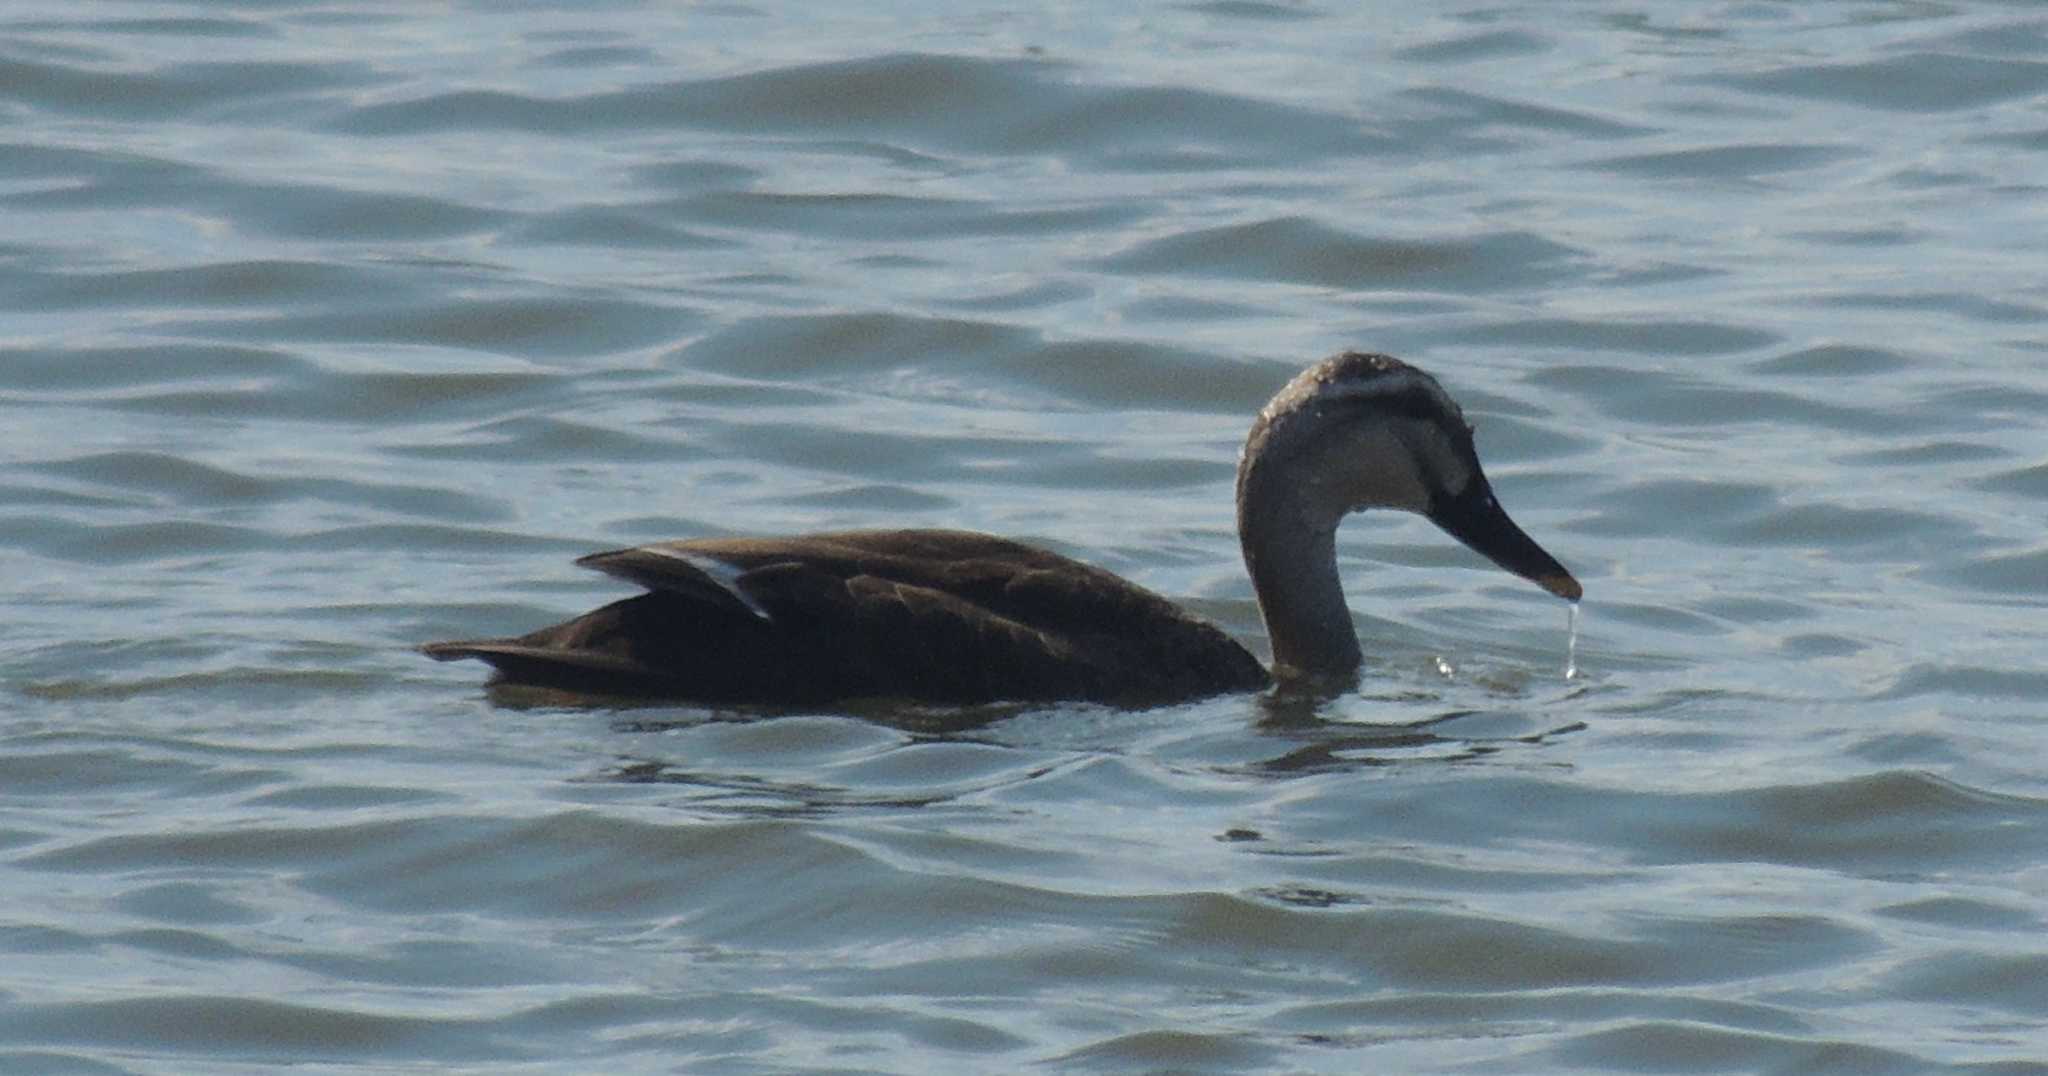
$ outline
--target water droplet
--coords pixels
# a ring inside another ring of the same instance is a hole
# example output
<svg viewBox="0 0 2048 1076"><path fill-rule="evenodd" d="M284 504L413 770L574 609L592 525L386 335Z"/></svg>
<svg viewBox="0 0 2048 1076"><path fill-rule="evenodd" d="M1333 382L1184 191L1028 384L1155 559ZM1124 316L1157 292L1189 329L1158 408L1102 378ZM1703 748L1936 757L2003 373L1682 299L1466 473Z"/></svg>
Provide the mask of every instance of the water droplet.
<svg viewBox="0 0 2048 1076"><path fill-rule="evenodd" d="M1567 656L1563 674L1565 680L1573 680L1579 675L1576 663L1576 647L1580 606L1579 602L1569 602Z"/></svg>

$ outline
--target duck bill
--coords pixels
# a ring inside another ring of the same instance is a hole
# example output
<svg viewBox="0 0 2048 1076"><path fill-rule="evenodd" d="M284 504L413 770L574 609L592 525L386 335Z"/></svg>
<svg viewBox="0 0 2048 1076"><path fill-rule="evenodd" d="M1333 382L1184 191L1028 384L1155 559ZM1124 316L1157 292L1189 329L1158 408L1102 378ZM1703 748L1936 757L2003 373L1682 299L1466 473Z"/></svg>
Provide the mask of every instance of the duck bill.
<svg viewBox="0 0 2048 1076"><path fill-rule="evenodd" d="M1426 515L1441 529L1504 569L1533 582L1554 595L1576 603L1582 595L1582 587L1564 567L1530 537L1501 509L1484 476L1477 476L1459 496L1438 501Z"/></svg>

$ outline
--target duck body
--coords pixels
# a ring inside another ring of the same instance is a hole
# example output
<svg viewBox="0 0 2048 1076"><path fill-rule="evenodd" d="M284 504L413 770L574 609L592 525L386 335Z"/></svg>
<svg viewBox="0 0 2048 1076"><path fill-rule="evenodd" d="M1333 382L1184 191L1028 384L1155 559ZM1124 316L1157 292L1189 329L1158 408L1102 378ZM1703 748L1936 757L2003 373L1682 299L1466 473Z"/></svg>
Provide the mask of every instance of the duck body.
<svg viewBox="0 0 2048 1076"><path fill-rule="evenodd" d="M598 693L685 698L707 702L788 705L885 696L956 705L1001 700L1088 700L1130 706L1264 688L1271 678L1256 657L1213 624L1114 574L1030 545L983 534L948 530L872 530L767 538L705 539L657 544L589 555L578 563L640 585L646 592L519 638L429 644L424 650L436 659L479 658L495 665L506 680Z"/></svg>
<svg viewBox="0 0 2048 1076"><path fill-rule="evenodd" d="M889 697L947 704L1075 699L1138 707L1301 682L1320 689L1354 683L1362 656L1337 570L1334 533L1347 514L1376 506L1417 512L1502 567L1574 602L1581 594L1578 582L1508 517L1491 492L1460 410L1430 375L1386 355L1347 352L1307 368L1278 392L1254 421L1237 471L1237 517L1242 550L1272 645L1273 671L1215 626L1141 586L1070 558L1000 537L951 530L880 530L668 542L593 554L577 562L640 586L646 592L523 636L426 644L421 650L438 660L481 658L506 681L585 692L723 703L785 705Z"/></svg>

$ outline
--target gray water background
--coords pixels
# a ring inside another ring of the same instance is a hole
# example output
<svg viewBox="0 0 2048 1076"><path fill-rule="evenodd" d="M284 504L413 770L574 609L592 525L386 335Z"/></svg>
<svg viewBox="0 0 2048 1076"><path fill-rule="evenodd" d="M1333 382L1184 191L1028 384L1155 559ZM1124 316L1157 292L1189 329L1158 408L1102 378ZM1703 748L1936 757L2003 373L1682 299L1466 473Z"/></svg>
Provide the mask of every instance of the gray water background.
<svg viewBox="0 0 2048 1076"><path fill-rule="evenodd" d="M2048 564L2047 11L2032 4L1790 3L883 5L15 3L0 16L0 1072L1050 1072L2048 1072ZM425 662L414 642L533 628L628 592L569 564L576 554L648 539L898 524L972 527L1035 539L1181 597L1262 647L1231 527L1231 469L1251 413L1301 364L1345 347L1392 351L1433 370L1463 402L1504 504L1587 584L1578 679L1562 678L1565 608L1409 517L1360 516L1342 533L1342 568L1371 661L1360 691L1313 708L1237 696L1152 711L1028 708L964 733L898 707L748 720L699 708L576 709L485 691L481 667Z"/></svg>

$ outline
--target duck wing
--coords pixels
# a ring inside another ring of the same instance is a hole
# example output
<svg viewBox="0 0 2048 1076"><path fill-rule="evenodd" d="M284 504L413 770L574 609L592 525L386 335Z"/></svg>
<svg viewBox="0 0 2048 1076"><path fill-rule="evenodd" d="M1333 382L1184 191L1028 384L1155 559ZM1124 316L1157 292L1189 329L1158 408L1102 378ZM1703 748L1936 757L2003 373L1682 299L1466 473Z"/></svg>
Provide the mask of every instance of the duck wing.
<svg viewBox="0 0 2048 1076"><path fill-rule="evenodd" d="M636 584L648 592L517 638L430 644L424 651L438 659L481 658L510 680L563 688L720 702L811 703L866 697L898 697L950 704L1011 700L1089 700L1138 706L1263 687L1268 676L1254 656L1212 624L1111 573L1022 543L971 532L932 530L850 531L782 538L721 538L662 543L589 555L577 562Z"/></svg>

